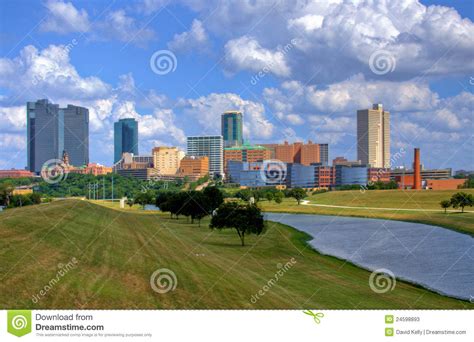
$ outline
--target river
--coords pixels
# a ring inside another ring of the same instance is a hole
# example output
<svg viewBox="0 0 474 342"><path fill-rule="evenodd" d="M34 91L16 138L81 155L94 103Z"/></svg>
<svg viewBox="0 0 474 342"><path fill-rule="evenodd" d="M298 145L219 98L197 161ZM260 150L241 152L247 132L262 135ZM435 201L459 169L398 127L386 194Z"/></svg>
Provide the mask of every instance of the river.
<svg viewBox="0 0 474 342"><path fill-rule="evenodd" d="M313 215L270 213L265 213L265 219L272 221L279 222L305 232L314 238L308 243L321 253L347 260L357 265L372 271L380 269L385 269L390 271L398 278L416 283L441 294L467 300L474 300L474 240L471 236L443 228L424 224L387 220L335 216Z"/></svg>

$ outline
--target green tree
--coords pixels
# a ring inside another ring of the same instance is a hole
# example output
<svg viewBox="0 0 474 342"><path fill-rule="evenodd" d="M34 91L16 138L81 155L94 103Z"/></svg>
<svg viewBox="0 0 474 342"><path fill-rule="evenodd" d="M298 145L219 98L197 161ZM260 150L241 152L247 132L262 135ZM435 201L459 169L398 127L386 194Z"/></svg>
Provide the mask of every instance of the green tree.
<svg viewBox="0 0 474 342"><path fill-rule="evenodd" d="M205 200L205 208L207 209L208 213L212 213L212 211L219 207L224 201L224 196L221 190L220 190L215 186L207 186L203 191L203 195L207 198L203 199Z"/></svg>
<svg viewBox="0 0 474 342"><path fill-rule="evenodd" d="M134 199L134 202L139 204L142 206L143 210L147 204L149 204L153 203L153 194L149 191L144 191L146 192L141 192L136 195Z"/></svg>
<svg viewBox="0 0 474 342"><path fill-rule="evenodd" d="M0 183L0 204L8 207L10 203L10 201L14 187L12 183L8 181Z"/></svg>
<svg viewBox="0 0 474 342"><path fill-rule="evenodd" d="M443 209L444 207L445 214L447 211L447 207L448 209L451 205L451 201L449 200L443 200L440 203L440 205Z"/></svg>
<svg viewBox="0 0 474 342"><path fill-rule="evenodd" d="M282 202L284 197L284 193L279 191L274 194L274 199L277 204L283 203Z"/></svg>
<svg viewBox="0 0 474 342"><path fill-rule="evenodd" d="M241 241L241 245L245 246L245 235L252 234L260 235L264 229L264 220L260 210L257 206L250 204L243 205L236 202L227 202L220 206L212 217L210 225L210 229L235 229Z"/></svg>
<svg viewBox="0 0 474 342"><path fill-rule="evenodd" d="M275 197L273 193L274 192L268 191L265 194L265 198L269 201L275 200L274 199Z"/></svg>
<svg viewBox="0 0 474 342"><path fill-rule="evenodd" d="M300 205L302 199L303 199L308 196L307 195L305 190L301 188L292 188L289 193L289 197L291 197L297 200L298 205Z"/></svg>
<svg viewBox="0 0 474 342"><path fill-rule="evenodd" d="M464 207L467 206L473 206L474 200L472 195L462 192L457 192L459 193L453 194L450 201L453 208L456 208L461 207L462 211L463 213L464 211Z"/></svg>
<svg viewBox="0 0 474 342"><path fill-rule="evenodd" d="M127 198L126 203L130 208L134 205L135 201L134 203L134 199L130 198Z"/></svg>

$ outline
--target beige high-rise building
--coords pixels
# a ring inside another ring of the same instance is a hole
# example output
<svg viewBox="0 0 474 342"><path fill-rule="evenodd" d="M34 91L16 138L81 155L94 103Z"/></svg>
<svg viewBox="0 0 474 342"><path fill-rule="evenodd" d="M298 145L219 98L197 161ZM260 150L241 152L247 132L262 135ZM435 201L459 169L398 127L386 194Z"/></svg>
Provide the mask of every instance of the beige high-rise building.
<svg viewBox="0 0 474 342"><path fill-rule="evenodd" d="M361 160L362 164L367 164L372 167L383 168L390 168L390 112L383 110L383 104L374 104L372 109L358 110L357 113L357 159Z"/></svg>
<svg viewBox="0 0 474 342"><path fill-rule="evenodd" d="M176 174L179 168L180 162L184 157L185 153L181 151L176 147L155 147L152 151L154 168L158 170L159 174L166 175L172 175Z"/></svg>

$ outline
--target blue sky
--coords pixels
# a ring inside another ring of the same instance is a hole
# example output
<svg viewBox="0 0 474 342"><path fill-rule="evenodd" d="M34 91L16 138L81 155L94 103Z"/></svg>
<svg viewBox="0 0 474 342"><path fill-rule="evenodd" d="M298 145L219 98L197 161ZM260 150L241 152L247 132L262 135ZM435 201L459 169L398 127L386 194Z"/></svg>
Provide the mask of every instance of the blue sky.
<svg viewBox="0 0 474 342"><path fill-rule="evenodd" d="M394 166L411 165L412 147L420 146L425 167L446 167L474 169L472 133L473 129L474 45L473 4L468 1L344 1L207 1L201 0L73 1L51 0L41 1L7 0L0 3L0 168L23 168L26 163L26 141L25 102L45 97L56 103L83 105L90 109L90 159L110 166L113 158L112 122L124 117L136 117L140 122L140 153L147 154L153 145L176 145L184 148L186 135L219 133L219 114L228 109L241 109L244 114L246 140L257 143L290 140L311 140L330 144L330 157L343 156L355 159L355 111L380 101L392 114L392 155L401 150L407 151L402 158L393 161ZM171 72L153 72L151 59L155 52L164 50L171 58Z"/></svg>

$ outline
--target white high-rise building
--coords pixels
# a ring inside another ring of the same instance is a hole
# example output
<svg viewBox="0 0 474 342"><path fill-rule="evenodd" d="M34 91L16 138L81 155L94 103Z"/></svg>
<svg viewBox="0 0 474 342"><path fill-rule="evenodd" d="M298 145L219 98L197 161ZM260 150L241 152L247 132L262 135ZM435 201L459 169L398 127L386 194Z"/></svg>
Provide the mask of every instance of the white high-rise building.
<svg viewBox="0 0 474 342"><path fill-rule="evenodd" d="M372 109L357 110L357 159L363 163L377 168L390 168L390 113L384 110L382 104L374 104Z"/></svg>
<svg viewBox="0 0 474 342"><path fill-rule="evenodd" d="M209 172L211 176L217 176L224 177L223 146L223 138L220 134L215 136L191 136L187 137L187 155L192 156L207 156L209 159Z"/></svg>

